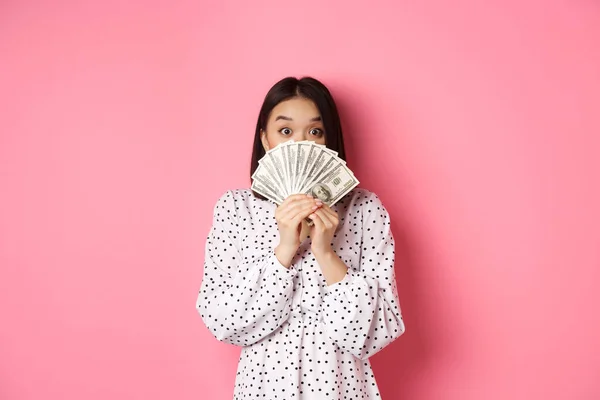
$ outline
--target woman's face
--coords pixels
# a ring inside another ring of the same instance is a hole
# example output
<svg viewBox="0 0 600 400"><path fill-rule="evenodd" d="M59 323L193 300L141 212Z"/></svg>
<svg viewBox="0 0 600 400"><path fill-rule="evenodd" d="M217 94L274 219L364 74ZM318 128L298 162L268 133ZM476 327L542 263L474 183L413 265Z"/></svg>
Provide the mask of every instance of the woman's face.
<svg viewBox="0 0 600 400"><path fill-rule="evenodd" d="M325 144L325 134L323 125L319 111L315 104L311 100L297 97L282 102L273 108L266 125L266 130L261 132L261 140L266 152L279 144L292 139L295 141L310 140L320 144Z"/></svg>

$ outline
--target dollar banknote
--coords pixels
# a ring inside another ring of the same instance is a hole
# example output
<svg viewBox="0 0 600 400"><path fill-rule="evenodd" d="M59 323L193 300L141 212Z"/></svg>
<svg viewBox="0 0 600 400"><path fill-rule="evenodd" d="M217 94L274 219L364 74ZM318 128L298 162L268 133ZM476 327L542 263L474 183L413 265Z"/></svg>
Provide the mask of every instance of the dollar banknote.
<svg viewBox="0 0 600 400"><path fill-rule="evenodd" d="M338 153L323 145L308 141L297 141L289 140L269 150L259 161L258 166L252 176L252 190L277 204L281 204L288 196L298 193L309 194L322 200L325 204L332 206L360 183L348 166L345 161L338 157Z"/></svg>

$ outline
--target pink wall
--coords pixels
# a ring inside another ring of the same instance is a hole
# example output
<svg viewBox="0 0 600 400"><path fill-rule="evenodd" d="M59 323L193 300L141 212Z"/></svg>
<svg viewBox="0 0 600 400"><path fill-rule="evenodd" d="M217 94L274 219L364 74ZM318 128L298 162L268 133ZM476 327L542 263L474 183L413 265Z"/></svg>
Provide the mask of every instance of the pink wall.
<svg viewBox="0 0 600 400"><path fill-rule="evenodd" d="M591 400L600 398L600 186L600 5L594 1L391 1L367 8L341 1L265 2L182 1L110 2L4 1L0 11L0 399L228 399L231 395L239 349L213 340L193 307L201 279L204 240L209 228L213 203L224 190L248 185L249 148L259 104L270 85L283 76L312 74L328 84L338 99L346 128L350 164L366 187L378 193L390 210L399 247L398 282L408 333L372 359L384 399L446 400L497 399Z"/></svg>

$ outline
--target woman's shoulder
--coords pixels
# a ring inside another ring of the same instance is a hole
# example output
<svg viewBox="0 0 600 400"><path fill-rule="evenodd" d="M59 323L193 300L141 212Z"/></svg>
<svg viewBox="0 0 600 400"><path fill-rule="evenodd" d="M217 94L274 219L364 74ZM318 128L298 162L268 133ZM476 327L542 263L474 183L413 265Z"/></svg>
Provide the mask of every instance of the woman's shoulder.
<svg viewBox="0 0 600 400"><path fill-rule="evenodd" d="M267 208L265 204L257 204L266 201L255 197L250 189L230 189L221 193L214 205L213 210L213 218L220 220L221 222L226 221L236 224L241 221L246 220L254 214L259 214Z"/></svg>
<svg viewBox="0 0 600 400"><path fill-rule="evenodd" d="M216 202L215 208L224 208L234 210L246 209L251 207L254 205L264 205L263 202L268 202L267 200L263 200L255 196L251 190L246 188L239 188L237 189L229 189L222 193L218 198Z"/></svg>
<svg viewBox="0 0 600 400"><path fill-rule="evenodd" d="M342 211L348 215L354 215L364 221L371 221L374 223L389 223L389 214L380 197L374 192L364 188L355 188L345 196L338 206L338 212Z"/></svg>
<svg viewBox="0 0 600 400"><path fill-rule="evenodd" d="M248 202L257 199L253 194L251 190L243 188L236 189L229 189L221 193L217 200L217 204L222 204L244 202Z"/></svg>
<svg viewBox="0 0 600 400"><path fill-rule="evenodd" d="M241 199L247 199L252 196L253 196L251 191L250 189L242 188L238 188L236 189L229 189L222 193L220 197L220 199L227 198L236 199L234 200Z"/></svg>
<svg viewBox="0 0 600 400"><path fill-rule="evenodd" d="M378 195L372 191L361 187L356 187L347 194L344 199L350 207L360 207L360 208L372 206L378 206L382 207L383 205Z"/></svg>

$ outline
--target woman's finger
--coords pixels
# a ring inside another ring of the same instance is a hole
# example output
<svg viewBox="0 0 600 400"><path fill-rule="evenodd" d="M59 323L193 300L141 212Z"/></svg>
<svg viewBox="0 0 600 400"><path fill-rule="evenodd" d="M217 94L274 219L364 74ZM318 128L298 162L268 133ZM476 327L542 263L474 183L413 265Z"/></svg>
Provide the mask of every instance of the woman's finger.
<svg viewBox="0 0 600 400"><path fill-rule="evenodd" d="M312 198L304 194L293 194L295 195L291 195L284 199L284 201L279 205L278 209L285 209L291 204L301 200L307 200Z"/></svg>
<svg viewBox="0 0 600 400"><path fill-rule="evenodd" d="M291 202L304 199L310 199L313 197L312 196L304 194L294 194L289 196L283 201L282 206Z"/></svg>
<svg viewBox="0 0 600 400"><path fill-rule="evenodd" d="M303 207L299 207L292 210L284 217L290 220L293 220L305 218L313 212L317 210L320 206L313 204L308 204Z"/></svg>
<svg viewBox="0 0 600 400"><path fill-rule="evenodd" d="M339 219L338 214L329 206L325 204L322 205L321 209L326 212L332 221L335 221Z"/></svg>
<svg viewBox="0 0 600 400"><path fill-rule="evenodd" d="M281 218L291 218L301 210L307 207L311 207L315 205L315 200L310 198L306 198L302 199L297 199L293 201L288 202L287 204L283 204L278 208L276 217Z"/></svg>
<svg viewBox="0 0 600 400"><path fill-rule="evenodd" d="M299 213L303 213L307 210L316 210L320 205L313 200L309 200L307 201L299 201L293 204L291 204L285 209L281 210L278 216L281 219L294 219Z"/></svg>
<svg viewBox="0 0 600 400"><path fill-rule="evenodd" d="M298 224L303 220L307 218L312 214L317 211L317 208L311 207L300 212L296 215L294 216L292 220L294 224Z"/></svg>
<svg viewBox="0 0 600 400"><path fill-rule="evenodd" d="M325 229L325 226L323 221L321 217L316 212L309 214L308 218L312 220L314 224L314 228L312 229L316 229L322 231Z"/></svg>
<svg viewBox="0 0 600 400"><path fill-rule="evenodd" d="M322 212L322 217L324 220L324 222L328 222L332 224L333 226L337 225L338 221L337 215L332 211L334 210L327 210L324 205L323 207L322 207L318 210Z"/></svg>
<svg viewBox="0 0 600 400"><path fill-rule="evenodd" d="M314 210L314 214L318 215L322 221L323 225L326 229L331 229L334 225L334 224L327 215L325 211L321 209Z"/></svg>

